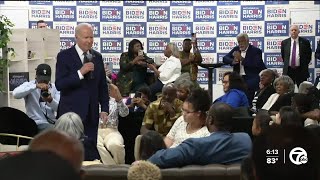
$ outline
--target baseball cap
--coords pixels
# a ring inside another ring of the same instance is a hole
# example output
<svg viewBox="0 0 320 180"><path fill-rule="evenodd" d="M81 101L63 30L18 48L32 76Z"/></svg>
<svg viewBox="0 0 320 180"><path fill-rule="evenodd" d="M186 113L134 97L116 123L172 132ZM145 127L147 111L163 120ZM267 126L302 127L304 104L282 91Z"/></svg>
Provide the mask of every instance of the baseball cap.
<svg viewBox="0 0 320 180"><path fill-rule="evenodd" d="M48 83L51 79L51 67L47 64L39 64L36 69L37 82L38 81L48 81Z"/></svg>

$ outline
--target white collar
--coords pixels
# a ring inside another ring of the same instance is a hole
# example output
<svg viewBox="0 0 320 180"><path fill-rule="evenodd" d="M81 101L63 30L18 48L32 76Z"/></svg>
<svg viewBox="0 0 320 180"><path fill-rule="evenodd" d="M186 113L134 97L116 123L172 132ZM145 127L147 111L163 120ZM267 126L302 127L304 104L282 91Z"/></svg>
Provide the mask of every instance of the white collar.
<svg viewBox="0 0 320 180"><path fill-rule="evenodd" d="M78 45L77 43L75 46L75 48L80 58L81 57L82 57L84 52L82 50ZM88 53L88 52L87 51L87 53Z"/></svg>

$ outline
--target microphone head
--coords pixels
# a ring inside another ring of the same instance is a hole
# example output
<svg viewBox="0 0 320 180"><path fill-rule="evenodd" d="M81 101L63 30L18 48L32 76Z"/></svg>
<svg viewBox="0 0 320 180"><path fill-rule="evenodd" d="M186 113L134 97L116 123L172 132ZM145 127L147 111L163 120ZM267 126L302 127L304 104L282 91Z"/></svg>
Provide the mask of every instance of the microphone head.
<svg viewBox="0 0 320 180"><path fill-rule="evenodd" d="M93 57L92 54L89 53L86 55L89 61L91 61Z"/></svg>

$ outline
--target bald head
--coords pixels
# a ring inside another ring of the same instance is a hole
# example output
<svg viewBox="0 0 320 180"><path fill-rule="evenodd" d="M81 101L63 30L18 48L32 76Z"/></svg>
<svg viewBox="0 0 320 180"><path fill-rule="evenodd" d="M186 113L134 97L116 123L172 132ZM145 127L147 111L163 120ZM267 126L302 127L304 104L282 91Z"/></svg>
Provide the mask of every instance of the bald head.
<svg viewBox="0 0 320 180"><path fill-rule="evenodd" d="M65 159L69 161L76 170L77 172L81 172L80 171L84 157L84 151L83 146L79 140L69 135L64 132L58 130L52 129L53 130L48 130L43 132L39 134L30 142L29 146L29 150L32 151L50 151L55 153Z"/></svg>
<svg viewBox="0 0 320 180"><path fill-rule="evenodd" d="M291 25L290 28L290 32L291 38L295 39L298 37L300 30L299 32L299 27L296 25Z"/></svg>

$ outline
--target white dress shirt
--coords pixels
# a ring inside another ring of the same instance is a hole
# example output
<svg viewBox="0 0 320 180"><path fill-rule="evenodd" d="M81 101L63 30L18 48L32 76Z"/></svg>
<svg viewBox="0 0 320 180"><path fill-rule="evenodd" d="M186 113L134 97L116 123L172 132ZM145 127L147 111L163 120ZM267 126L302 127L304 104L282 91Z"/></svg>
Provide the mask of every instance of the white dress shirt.
<svg viewBox="0 0 320 180"><path fill-rule="evenodd" d="M240 61L239 65L240 63L240 73L238 74L242 75L246 75L245 72L243 64L242 66L242 61ZM241 52L241 57L244 58L245 58L246 54L246 53L248 49L249 45L248 45L246 49L247 50L242 51Z"/></svg>
<svg viewBox="0 0 320 180"><path fill-rule="evenodd" d="M75 48L79 56L82 63L83 65L84 57L84 53L78 45L77 43L75 46ZM80 81L81 80L85 78L84 77L81 73L79 69L77 72L79 76ZM86 53L89 54L89 52Z"/></svg>
<svg viewBox="0 0 320 180"><path fill-rule="evenodd" d="M160 72L159 76L159 80L164 84L170 83L175 81L181 74L181 63L179 59L173 56L171 56L159 67L158 71Z"/></svg>

